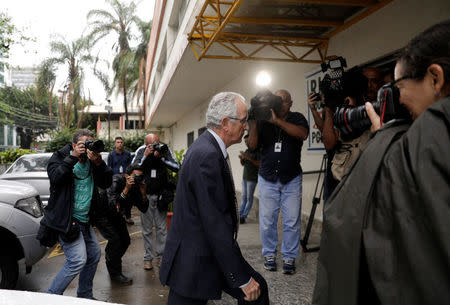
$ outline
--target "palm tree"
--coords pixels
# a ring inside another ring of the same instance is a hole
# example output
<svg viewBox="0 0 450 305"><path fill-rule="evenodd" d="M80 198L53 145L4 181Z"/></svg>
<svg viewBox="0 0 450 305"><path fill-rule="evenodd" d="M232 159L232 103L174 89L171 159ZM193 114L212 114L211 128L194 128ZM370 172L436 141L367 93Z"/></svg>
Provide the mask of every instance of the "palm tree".
<svg viewBox="0 0 450 305"><path fill-rule="evenodd" d="M48 60L44 60L38 70L38 76L36 81L37 91L37 95L42 96L48 92L49 92L49 119L52 120L52 107L53 91L56 79L55 68L52 62Z"/></svg>
<svg viewBox="0 0 450 305"><path fill-rule="evenodd" d="M136 71L138 76L132 88L133 93L133 97L136 97L136 104L139 109L139 128L142 128L143 115L143 111L145 100L145 95L144 95L141 108L139 104L140 98L144 89L145 78L146 58L147 60L148 43L150 38L151 30L151 22L145 22L139 19L138 18L137 23L140 33L140 42L136 49L134 57L134 61L135 65L133 70Z"/></svg>
<svg viewBox="0 0 450 305"><path fill-rule="evenodd" d="M75 126L78 122L78 106L81 95L81 91L84 75L82 65L93 61L92 57L89 53L89 48L88 39L82 37L71 42L67 42L62 36L57 40L50 42L51 51L55 56L49 59L50 63L68 65L68 71L67 83L66 87L68 92L68 106L65 121L69 128L70 123L71 113L70 109L73 105L74 123Z"/></svg>
<svg viewBox="0 0 450 305"><path fill-rule="evenodd" d="M87 16L92 30L89 36L93 45L101 39L109 34L113 34L117 35L117 41L114 45L117 54L114 60L113 67L115 74L114 81L114 85L123 95L123 102L125 110L125 125L127 128L129 122L128 115L128 104L127 100L128 88L127 74L131 55L131 50L129 45L129 41L131 37L131 27L136 24L136 4L132 1L127 5L117 0L105 0L110 6L111 11L99 9L90 10Z"/></svg>

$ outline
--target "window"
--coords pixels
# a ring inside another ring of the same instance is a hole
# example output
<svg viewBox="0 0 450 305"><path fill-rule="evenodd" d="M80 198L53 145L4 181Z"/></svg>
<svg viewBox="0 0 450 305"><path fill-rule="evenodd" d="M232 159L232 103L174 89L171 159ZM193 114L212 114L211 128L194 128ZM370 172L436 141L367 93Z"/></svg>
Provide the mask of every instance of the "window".
<svg viewBox="0 0 450 305"><path fill-rule="evenodd" d="M194 131L190 132L187 135L187 145L189 148L194 141Z"/></svg>

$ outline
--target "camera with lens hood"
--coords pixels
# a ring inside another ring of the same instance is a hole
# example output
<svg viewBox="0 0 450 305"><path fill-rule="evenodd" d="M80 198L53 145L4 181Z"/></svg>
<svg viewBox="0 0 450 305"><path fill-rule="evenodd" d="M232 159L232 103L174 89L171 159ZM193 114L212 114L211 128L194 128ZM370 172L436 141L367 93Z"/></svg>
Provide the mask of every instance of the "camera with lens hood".
<svg viewBox="0 0 450 305"><path fill-rule="evenodd" d="M262 90L257 93L250 101L251 106L248 113L248 119L251 120L266 121L271 119L272 115L270 110L273 109L276 115L279 116L283 102L281 97L274 94L269 90Z"/></svg>
<svg viewBox="0 0 450 305"><path fill-rule="evenodd" d="M355 138L362 134L365 130L369 129L372 124L366 110L365 105L362 105L357 107L340 107L336 109L333 120L334 125L340 132L343 137L350 138ZM377 101L373 103L374 109L379 116L382 122L387 122L393 119L410 119L408 111L399 102L399 89L391 83L387 83L378 90L377 97Z"/></svg>

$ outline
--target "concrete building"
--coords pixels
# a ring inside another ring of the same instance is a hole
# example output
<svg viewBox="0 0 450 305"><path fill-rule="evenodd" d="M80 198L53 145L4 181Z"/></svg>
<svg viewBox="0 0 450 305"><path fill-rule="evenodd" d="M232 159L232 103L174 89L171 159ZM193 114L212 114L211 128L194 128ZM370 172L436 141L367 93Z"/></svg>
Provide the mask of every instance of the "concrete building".
<svg viewBox="0 0 450 305"><path fill-rule="evenodd" d="M151 131L139 127L139 120L143 120L143 117L139 115L139 109L135 107L131 106L128 107L129 128L125 128L125 111L123 105L115 104L110 105L93 105L85 107L84 113L96 116L97 118L97 137L105 139L109 136L112 140L117 136L128 137L132 137L136 135L142 135L143 140L145 134ZM165 141L164 133L161 129L153 128L151 132L158 134L163 142ZM110 111L108 114L108 106L110 106ZM142 124L143 128L144 124Z"/></svg>
<svg viewBox="0 0 450 305"><path fill-rule="evenodd" d="M11 81L12 85L20 89L23 89L28 88L33 86L35 82L37 77L38 70L37 68L27 67L18 67L16 68L12 68L10 74L11 72Z"/></svg>
<svg viewBox="0 0 450 305"><path fill-rule="evenodd" d="M347 0L309 1L245 0L221 1L219 6L213 0L156 0L147 65L145 119L149 127L163 127L166 133L166 140L176 151L185 148L205 130L205 112L210 99L216 93L222 91L234 91L245 95L248 104L251 97L260 89L255 82L256 75L261 71L267 71L273 80L266 88L273 90L283 88L290 91L294 102L292 110L302 112L309 121L312 131L303 148L301 165L305 173L303 183L303 213L309 214L317 176L314 172L319 169L324 151L308 109L306 97L313 84L321 75L318 71L321 61L331 54L346 57L348 67L376 65L392 69L394 52L404 46L412 37L433 24L450 18L450 0ZM238 153L246 147L242 144L233 146L229 149L237 191L241 186L242 168L239 163ZM321 207L315 217L322 218Z"/></svg>

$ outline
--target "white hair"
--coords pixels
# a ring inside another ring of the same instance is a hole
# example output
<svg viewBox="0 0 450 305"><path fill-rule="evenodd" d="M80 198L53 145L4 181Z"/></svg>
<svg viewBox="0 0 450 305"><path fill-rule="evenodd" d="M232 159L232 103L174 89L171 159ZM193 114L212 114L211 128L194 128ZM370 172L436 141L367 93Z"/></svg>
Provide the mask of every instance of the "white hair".
<svg viewBox="0 0 450 305"><path fill-rule="evenodd" d="M231 92L222 92L215 95L211 100L208 107L206 114L206 126L209 128L219 128L221 125L221 120L225 117L237 117L237 100L239 100L245 104L245 98L241 95L237 93Z"/></svg>

